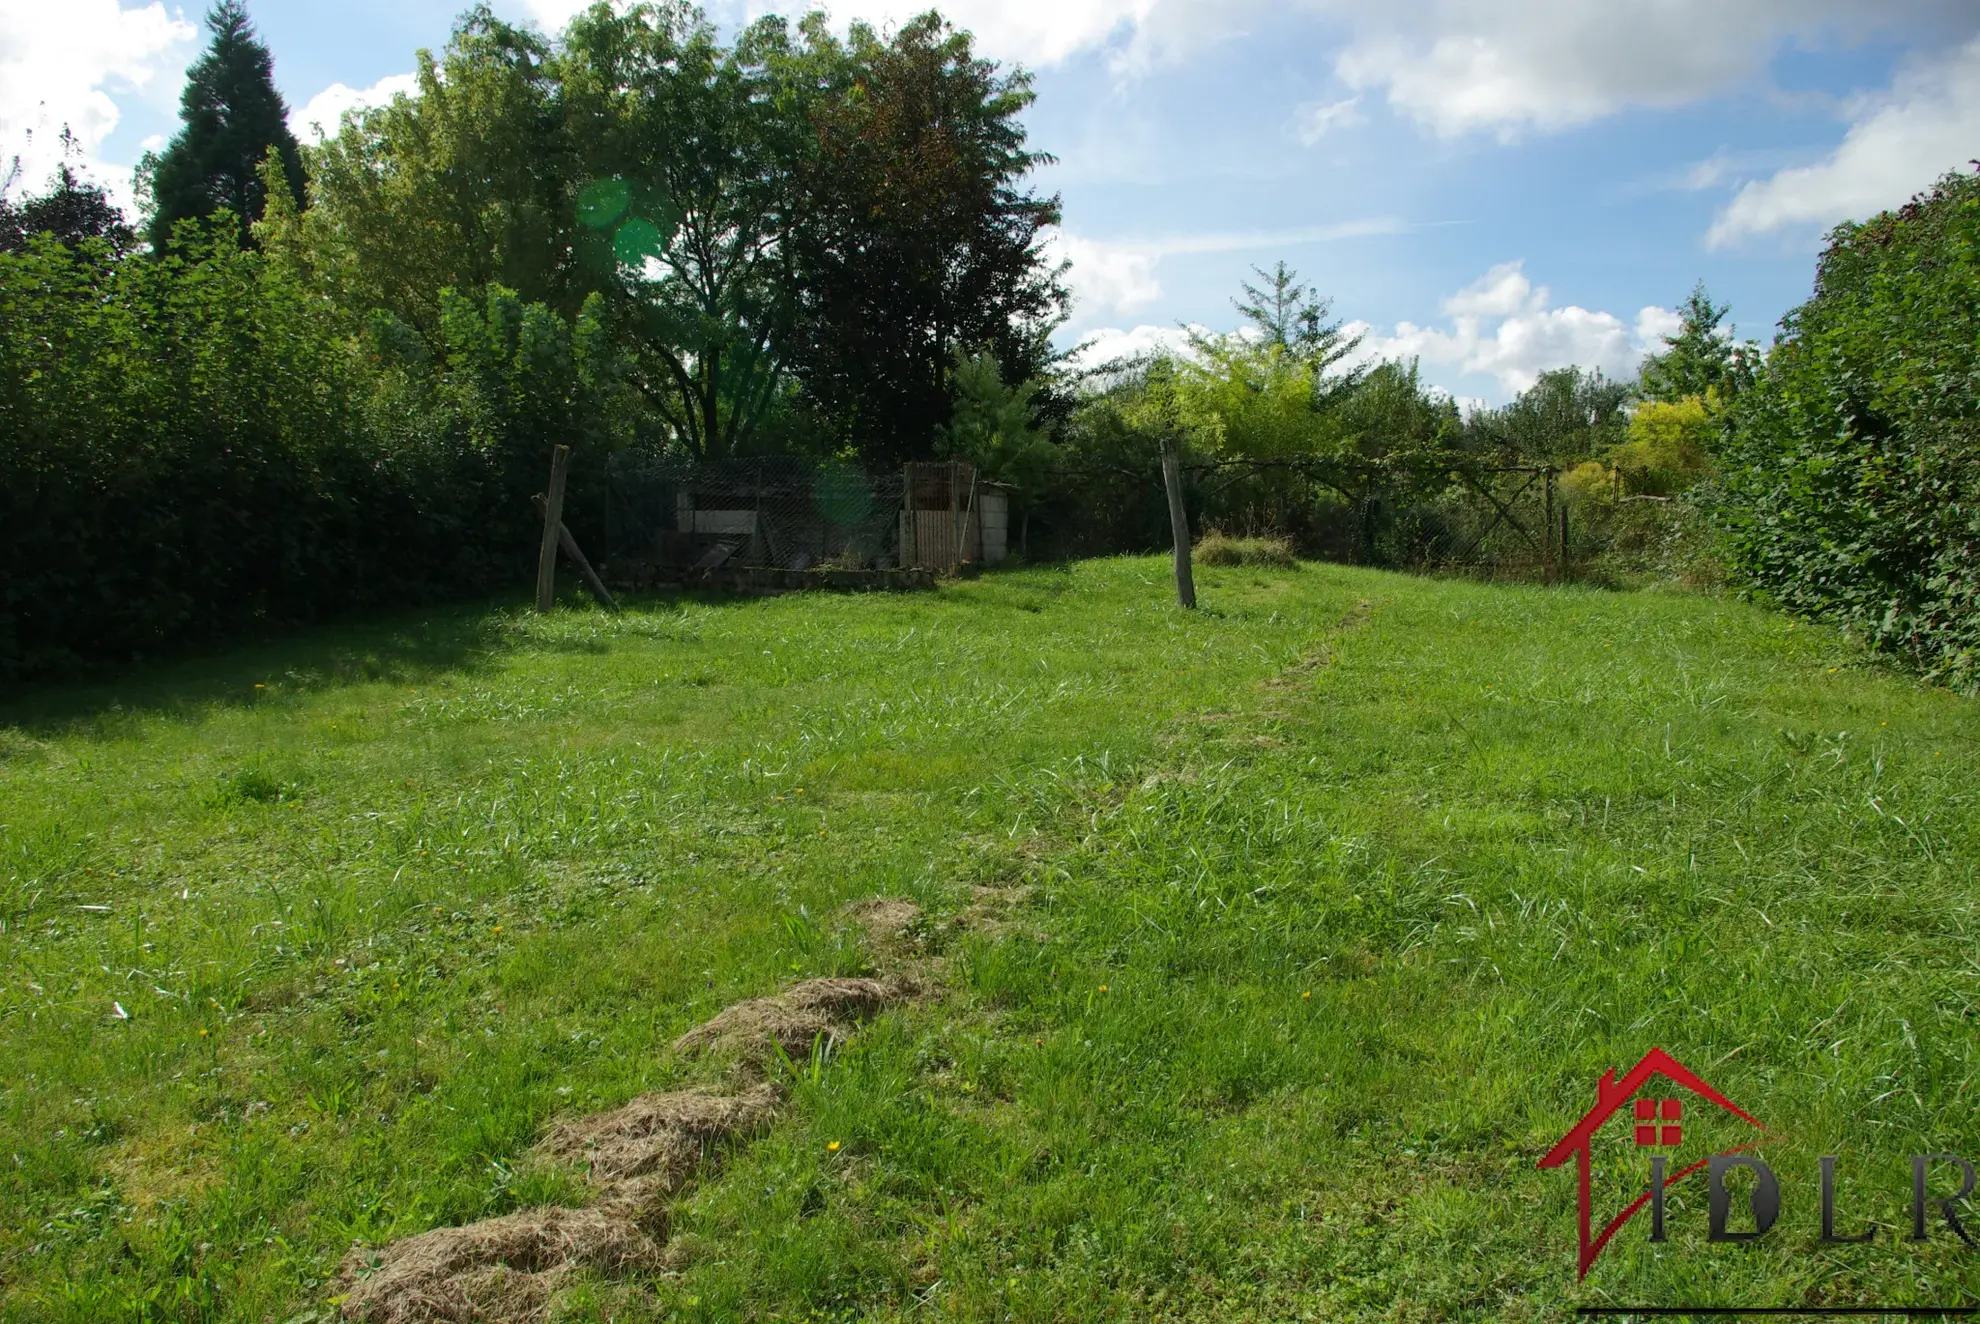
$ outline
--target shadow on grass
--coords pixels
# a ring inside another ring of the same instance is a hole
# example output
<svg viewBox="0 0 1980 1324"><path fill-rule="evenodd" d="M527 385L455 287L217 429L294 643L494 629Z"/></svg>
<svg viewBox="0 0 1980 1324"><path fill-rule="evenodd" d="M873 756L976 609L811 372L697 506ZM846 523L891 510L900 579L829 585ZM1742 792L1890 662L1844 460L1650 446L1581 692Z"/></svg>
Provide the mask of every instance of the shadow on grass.
<svg viewBox="0 0 1980 1324"><path fill-rule="evenodd" d="M90 728L108 720L155 714L189 716L217 707L253 705L264 692L256 686L277 686L293 694L382 681L415 685L443 674L475 674L517 649L597 653L609 647L603 641L536 635L525 628L526 602L506 598L401 610L312 626L264 639L215 644L175 658L146 660L69 679L17 683L0 688L0 724L43 737ZM639 610L658 615L671 609L665 600L639 603Z"/></svg>
<svg viewBox="0 0 1980 1324"><path fill-rule="evenodd" d="M292 694L377 682L416 686L443 674L474 675L516 650L600 655L610 650L610 638L571 636L555 629L531 629L527 599L512 596L406 609L318 624L262 638L203 644L176 656L79 669L69 677L0 684L0 724L43 739L148 715L192 716L217 707L247 707L264 696L260 684ZM674 616L690 608L723 609L762 603L761 596L710 590L665 590L620 595L621 604L631 615ZM1007 583L1053 597L1073 586L1071 562L1014 567L997 575ZM565 608L586 614L599 610L589 598L574 590L560 599Z"/></svg>

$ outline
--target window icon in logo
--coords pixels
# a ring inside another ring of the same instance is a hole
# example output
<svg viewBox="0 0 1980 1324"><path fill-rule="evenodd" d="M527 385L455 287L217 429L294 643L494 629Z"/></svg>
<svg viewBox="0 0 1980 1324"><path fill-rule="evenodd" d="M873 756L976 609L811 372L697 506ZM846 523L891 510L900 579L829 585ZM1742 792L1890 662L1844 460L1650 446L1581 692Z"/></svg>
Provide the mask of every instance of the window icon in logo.
<svg viewBox="0 0 1980 1324"><path fill-rule="evenodd" d="M1674 1147L1682 1144L1682 1100L1678 1098L1651 1099L1637 1098L1633 1106L1635 1120L1634 1141L1638 1147ZM1665 1124L1657 1125L1659 1119Z"/></svg>

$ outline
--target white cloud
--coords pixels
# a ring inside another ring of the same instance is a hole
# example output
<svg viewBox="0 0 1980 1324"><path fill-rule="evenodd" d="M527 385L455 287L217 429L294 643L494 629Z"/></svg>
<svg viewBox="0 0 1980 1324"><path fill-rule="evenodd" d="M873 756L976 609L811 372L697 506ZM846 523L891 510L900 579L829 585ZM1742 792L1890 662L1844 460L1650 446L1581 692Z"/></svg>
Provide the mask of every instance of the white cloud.
<svg viewBox="0 0 1980 1324"><path fill-rule="evenodd" d="M1863 101L1840 146L1826 159L1810 165L1781 170L1766 179L1746 182L1716 217L1707 237L1708 245L1720 248L1749 236L1791 227L1831 225L1845 219L1861 220L1902 203L1946 173L1980 155L1980 37L1944 57L1915 62L1901 71L1887 94Z"/></svg>
<svg viewBox="0 0 1980 1324"><path fill-rule="evenodd" d="M353 89L340 82L331 85L315 95L305 106L290 113L289 122L291 132L304 141L336 135L345 113L387 104L397 95L418 96L418 81L414 73L387 76L366 89Z"/></svg>
<svg viewBox="0 0 1980 1324"><path fill-rule="evenodd" d="M1128 245L1112 244L1061 231L1048 246L1048 260L1071 262L1067 280L1080 307L1126 314L1146 306L1161 297L1162 289L1154 271L1160 254Z"/></svg>
<svg viewBox="0 0 1980 1324"><path fill-rule="evenodd" d="M1648 350L1660 349L1666 338L1675 337L1683 325L1683 316L1676 311L1653 305L1640 310L1636 321L1634 334L1637 345ZM1727 328L1728 337L1731 331Z"/></svg>
<svg viewBox="0 0 1980 1324"><path fill-rule="evenodd" d="M1615 378L1633 375L1645 353L1661 347L1661 337L1679 324L1676 315L1655 305L1639 311L1632 326L1611 313L1574 306L1552 307L1548 289L1531 284L1520 262L1502 263L1442 303L1450 325L1432 328L1402 321L1386 336L1364 322L1349 328L1365 336L1359 354L1366 361L1419 359L1426 367L1492 375L1507 394L1527 390L1543 371L1572 365L1598 369Z"/></svg>
<svg viewBox="0 0 1980 1324"><path fill-rule="evenodd" d="M114 0L64 0L59 5L26 0L0 0L0 161L20 155L25 186L38 190L62 160L59 136L64 125L73 133L84 167L122 202L128 203L131 165L105 162L97 155L105 139L115 130L123 115L112 92L147 93L162 75L174 75L184 67L196 29L183 19L169 14L161 2L126 10Z"/></svg>
<svg viewBox="0 0 1980 1324"><path fill-rule="evenodd" d="M1162 290L1157 270L1162 259L1172 256L1267 250L1402 232L1408 227L1398 219L1377 217L1359 219L1338 224L1269 231L1217 232L1145 240L1107 241L1062 231L1051 239L1047 252L1052 259L1072 262L1067 279L1078 305L1086 311L1132 313L1160 299Z"/></svg>
<svg viewBox="0 0 1980 1324"><path fill-rule="evenodd" d="M1190 328L1141 324L1127 330L1111 327L1089 332L1068 357L1069 364L1077 369L1090 370L1120 358L1160 352L1175 355L1186 352L1191 331L1206 333L1208 329L1197 325Z"/></svg>
<svg viewBox="0 0 1980 1324"><path fill-rule="evenodd" d="M1293 129L1295 136L1306 146L1314 146L1334 129L1348 127L1362 123L1364 119L1359 112L1359 96L1328 103L1304 103L1296 108Z"/></svg>
<svg viewBox="0 0 1980 1324"><path fill-rule="evenodd" d="M1337 0L1312 0L1351 24L1352 35L1334 70L1352 89L1383 89L1392 105L1445 137L1487 129L1509 136L1525 129L1554 130L1595 120L1631 106L1668 109L1729 90L1763 73L1776 54L1786 46L1856 41L1878 30L1970 34L1979 18L1968 0L1886 0L1874 7L1852 0L1664 0L1653 4L1626 5L1607 0L1540 0L1514 5L1495 0L1394 0L1376 8Z"/></svg>
<svg viewBox="0 0 1980 1324"><path fill-rule="evenodd" d="M1485 129L1509 136L1528 129L1554 130L1589 122L1632 106L1670 108L1716 95L1760 76L1784 48L1856 42L1879 32L1958 41L1980 28L1980 14L1968 0L1762 0L1664 0L1635 6L1608 0L1396 0L1297 0L1296 8L1346 31L1333 70L1354 92L1381 91L1395 108L1444 136ZM1117 72L1181 61L1240 30L1248 18L1277 9L1259 0L955 0L943 10L995 57L1045 67L1092 49L1109 49ZM832 7L835 18L899 23L923 8L923 0L851 0ZM563 20L578 7L577 0L528 0L541 16ZM799 0L741 0L751 11L807 9ZM1332 110L1353 114L1351 99L1300 108L1303 115ZM1317 137L1344 120L1300 123Z"/></svg>
<svg viewBox="0 0 1980 1324"><path fill-rule="evenodd" d="M1443 301L1443 310L1453 317L1473 319L1510 316L1541 311L1546 307L1547 291L1543 288L1536 289L1524 274L1522 262L1515 261L1497 265L1472 284Z"/></svg>
<svg viewBox="0 0 1980 1324"><path fill-rule="evenodd" d="M1645 354L1662 348L1662 338L1682 324L1678 313L1656 306L1644 307L1630 323L1610 313L1575 306L1553 307L1548 289L1532 284L1519 261L1499 264L1441 303L1447 324L1428 327L1402 321L1388 334L1366 322L1349 322L1343 330L1363 338L1354 359L1361 363L1418 359L1427 370L1492 376L1507 396L1531 387L1542 372L1568 366L1598 369L1613 378L1633 377ZM1141 324L1128 329L1110 326L1087 333L1068 358L1074 368L1093 369L1120 357L1155 352L1186 353L1190 332L1205 333L1207 328ZM1465 409L1485 406L1479 396L1453 395Z"/></svg>

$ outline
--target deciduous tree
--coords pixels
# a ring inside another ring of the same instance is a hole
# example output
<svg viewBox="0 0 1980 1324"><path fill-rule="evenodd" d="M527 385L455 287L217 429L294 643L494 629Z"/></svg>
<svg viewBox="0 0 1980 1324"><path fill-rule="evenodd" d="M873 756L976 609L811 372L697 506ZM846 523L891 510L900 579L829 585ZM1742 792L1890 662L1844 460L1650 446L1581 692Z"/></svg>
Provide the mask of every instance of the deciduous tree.
<svg viewBox="0 0 1980 1324"><path fill-rule="evenodd" d="M1062 317L1068 295L1041 245L1061 214L1057 197L1041 197L1024 187L1029 172L1051 158L1029 149L1020 114L1034 99L1030 76L1021 69L1005 72L975 54L970 39L930 12L906 24L891 40L858 23L841 44L816 16L804 24L809 69L819 85L808 126L817 147L802 160L803 222L794 232L794 269L800 301L791 336L791 362L809 397L827 412L846 439L880 460L925 455L950 416L956 356L988 352L1009 383L1035 378L1049 357L1046 336Z"/></svg>

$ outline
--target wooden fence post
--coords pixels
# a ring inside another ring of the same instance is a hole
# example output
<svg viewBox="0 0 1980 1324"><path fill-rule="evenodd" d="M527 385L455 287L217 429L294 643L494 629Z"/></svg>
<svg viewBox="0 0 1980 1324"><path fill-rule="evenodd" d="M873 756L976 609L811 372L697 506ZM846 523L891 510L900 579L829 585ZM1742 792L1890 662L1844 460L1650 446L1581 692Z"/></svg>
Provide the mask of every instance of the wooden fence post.
<svg viewBox="0 0 1980 1324"><path fill-rule="evenodd" d="M1193 610L1196 606L1191 560L1191 543L1184 502L1179 449L1173 441L1164 441L1161 455L1162 472L1167 495L1174 548L1174 570L1179 600L1182 607Z"/></svg>
<svg viewBox="0 0 1980 1324"><path fill-rule="evenodd" d="M949 571L954 571L960 563L961 537L958 526L960 508L960 496L957 487L961 463L952 459L949 466L948 486L949 496L949 519L947 531L947 553L950 557Z"/></svg>
<svg viewBox="0 0 1980 1324"><path fill-rule="evenodd" d="M1543 583L1552 584L1556 581L1556 560L1554 550L1556 531L1554 488L1554 470L1550 467L1545 471L1543 494L1544 507L1542 551L1543 561Z"/></svg>
<svg viewBox="0 0 1980 1324"><path fill-rule="evenodd" d="M554 577L562 525L561 514L564 500L570 450L568 445L554 446L549 489L544 510L545 521L539 555L537 586L537 610L541 613L550 613L554 604Z"/></svg>
<svg viewBox="0 0 1980 1324"><path fill-rule="evenodd" d="M559 523L559 544L565 556L573 562L596 600L610 611L617 612L620 608L606 586L577 543L567 527ZM547 503L541 494L532 498L539 511L547 509Z"/></svg>

